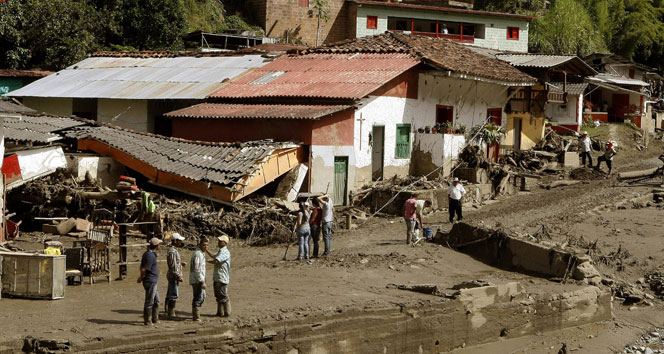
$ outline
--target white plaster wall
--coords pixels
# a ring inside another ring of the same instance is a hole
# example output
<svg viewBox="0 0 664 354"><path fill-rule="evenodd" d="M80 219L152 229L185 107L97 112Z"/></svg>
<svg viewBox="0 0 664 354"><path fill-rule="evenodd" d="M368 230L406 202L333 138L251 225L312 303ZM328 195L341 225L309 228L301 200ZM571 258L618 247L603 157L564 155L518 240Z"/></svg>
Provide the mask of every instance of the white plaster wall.
<svg viewBox="0 0 664 354"><path fill-rule="evenodd" d="M59 168L67 168L67 161L61 146L53 146L39 149L21 151L15 152L18 156L18 160L21 171L22 180L28 180L47 173L53 172Z"/></svg>
<svg viewBox="0 0 664 354"><path fill-rule="evenodd" d="M154 121L149 118L147 100L132 100L110 99L98 99L98 105L97 109L98 115L98 121L108 123L141 132L154 132Z"/></svg>
<svg viewBox="0 0 664 354"><path fill-rule="evenodd" d="M74 174L76 181L84 181L87 172L90 174L92 178L101 180L103 186L115 186L120 176L124 171L124 167L116 163L112 158L108 157L73 153L75 154L67 154L67 168Z"/></svg>
<svg viewBox="0 0 664 354"><path fill-rule="evenodd" d="M415 146L417 146L419 150L425 153L430 153L432 157L432 163L438 166L442 166L444 162L445 158L457 159L460 152L465 144L466 139L463 135L445 134L418 134L415 135L417 140Z"/></svg>
<svg viewBox="0 0 664 354"><path fill-rule="evenodd" d="M424 20L433 20L455 22L461 22L471 24L483 24L485 28L485 34L483 39L476 38L473 45L498 50L521 52L528 52L528 42L529 24L528 20L523 19L491 16L481 16L465 14L457 14L436 12L424 10L408 9L390 9L375 7L364 6L357 9L356 24L356 34L357 38L385 33L388 27L388 17L414 18ZM507 27L516 27L520 28L519 40L507 40ZM367 16L377 16L378 20L377 29L367 29Z"/></svg>
<svg viewBox="0 0 664 354"><path fill-rule="evenodd" d="M557 123L573 125L574 124L581 125L582 121L582 96L568 96L568 104L548 103L545 104L545 116L552 121Z"/></svg>
<svg viewBox="0 0 664 354"><path fill-rule="evenodd" d="M311 162L312 166L310 170L311 174L311 193L325 193L326 191L332 196L334 196L334 164L335 156L344 156L348 157L348 192L360 187L354 185L357 161L356 159L354 146L335 146L315 145L311 147ZM339 205L343 202L337 201L333 201L335 205Z"/></svg>
<svg viewBox="0 0 664 354"><path fill-rule="evenodd" d="M56 115L68 116L72 115L72 105L73 103L71 98L56 98L34 97L24 97L23 100L23 104L28 107L34 109L38 111Z"/></svg>

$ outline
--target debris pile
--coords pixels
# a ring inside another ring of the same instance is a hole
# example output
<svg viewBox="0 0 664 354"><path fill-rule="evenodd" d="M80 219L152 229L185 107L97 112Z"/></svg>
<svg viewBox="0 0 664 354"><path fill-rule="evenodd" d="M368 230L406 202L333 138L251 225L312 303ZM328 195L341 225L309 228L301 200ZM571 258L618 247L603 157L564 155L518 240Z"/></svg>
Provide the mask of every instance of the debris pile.
<svg viewBox="0 0 664 354"><path fill-rule="evenodd" d="M572 170L570 173L570 179L579 180L594 180L606 178L606 174L599 170L591 168L586 168L583 167Z"/></svg>
<svg viewBox="0 0 664 354"><path fill-rule="evenodd" d="M659 271L655 271L645 275L644 280L648 283L651 290L658 296L664 300L664 273Z"/></svg>

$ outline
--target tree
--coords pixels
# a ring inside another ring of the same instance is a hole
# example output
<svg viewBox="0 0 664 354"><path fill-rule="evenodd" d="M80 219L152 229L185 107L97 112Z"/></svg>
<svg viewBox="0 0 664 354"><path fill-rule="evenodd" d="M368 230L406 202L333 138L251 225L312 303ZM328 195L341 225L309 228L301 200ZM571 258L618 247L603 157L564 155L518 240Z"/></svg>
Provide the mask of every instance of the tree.
<svg viewBox="0 0 664 354"><path fill-rule="evenodd" d="M24 7L20 1L7 1L0 4L0 67L9 68L17 68L24 67L30 58L30 50L25 47L25 43L21 29L25 19L24 14Z"/></svg>
<svg viewBox="0 0 664 354"><path fill-rule="evenodd" d="M313 0L313 10L309 10L309 16L318 18L317 19L316 44L317 47L319 45L319 41L321 20L325 22L329 21L330 8L328 0Z"/></svg>
<svg viewBox="0 0 664 354"><path fill-rule="evenodd" d="M557 0L544 16L538 18L532 23L529 46L531 51L561 54L575 54L584 56L593 52L606 50L606 44L594 24L587 10L576 0Z"/></svg>
<svg viewBox="0 0 664 354"><path fill-rule="evenodd" d="M185 22L183 5L181 0L124 0L121 9L122 13L121 18L121 25L123 36L123 45L130 46L143 50L161 50L178 49L182 48L182 42L181 37L184 32L186 24Z"/></svg>

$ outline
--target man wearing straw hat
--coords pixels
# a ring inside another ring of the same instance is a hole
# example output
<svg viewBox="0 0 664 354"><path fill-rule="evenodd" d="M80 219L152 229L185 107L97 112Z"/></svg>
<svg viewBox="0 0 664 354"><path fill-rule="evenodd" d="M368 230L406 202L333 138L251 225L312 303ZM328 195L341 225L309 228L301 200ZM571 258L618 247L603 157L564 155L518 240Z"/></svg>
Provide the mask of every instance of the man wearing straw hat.
<svg viewBox="0 0 664 354"><path fill-rule="evenodd" d="M209 256L214 259L208 262L214 265L213 280L214 292L217 302L217 311L216 316L223 317L227 317L231 315L231 306L228 294L228 287L230 279L230 271L231 255L228 249L229 237L225 235L217 237L219 250L216 254L212 254L209 250L205 250Z"/></svg>

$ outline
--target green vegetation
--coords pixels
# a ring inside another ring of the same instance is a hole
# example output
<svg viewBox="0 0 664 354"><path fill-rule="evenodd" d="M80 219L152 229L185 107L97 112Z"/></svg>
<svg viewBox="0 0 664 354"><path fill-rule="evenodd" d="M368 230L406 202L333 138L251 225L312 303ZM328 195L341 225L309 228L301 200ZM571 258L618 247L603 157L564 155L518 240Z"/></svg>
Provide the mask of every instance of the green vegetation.
<svg viewBox="0 0 664 354"><path fill-rule="evenodd" d="M36 68L59 70L84 58L91 52L99 50L179 50L184 48L182 38L184 34L198 30L216 32L228 29L261 30L251 26L238 16L224 16L224 6L220 0L8 0L0 3L0 68Z"/></svg>

